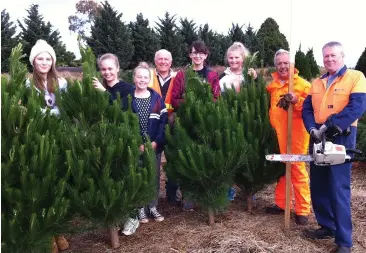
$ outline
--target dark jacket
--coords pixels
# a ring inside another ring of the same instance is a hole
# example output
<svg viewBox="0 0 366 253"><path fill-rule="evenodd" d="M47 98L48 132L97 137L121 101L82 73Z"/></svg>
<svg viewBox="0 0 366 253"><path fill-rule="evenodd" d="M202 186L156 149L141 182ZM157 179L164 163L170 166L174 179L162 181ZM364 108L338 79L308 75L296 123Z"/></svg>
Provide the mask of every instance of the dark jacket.
<svg viewBox="0 0 366 253"><path fill-rule="evenodd" d="M132 95L130 96L132 97L134 93L134 87L133 85L128 83L121 80L119 82L112 87L107 87L107 90L110 94L110 103L114 103L112 102L117 99L119 92L121 99L121 104L122 108L124 111L128 109L128 95Z"/></svg>
<svg viewBox="0 0 366 253"><path fill-rule="evenodd" d="M185 71L180 70L177 74L174 80L172 91L172 105L175 110L177 110L182 102L184 102L183 93L184 95L185 89ZM204 67L205 76L204 77L211 86L212 88L212 93L215 101L220 95L220 89L219 80L217 72L213 71L206 67Z"/></svg>
<svg viewBox="0 0 366 253"><path fill-rule="evenodd" d="M163 150L165 142L165 125L167 124L168 116L167 109L166 109L164 100L162 98L157 92L150 88L148 88L151 94L151 102L150 113L148 121L148 134L151 142L156 141L157 145L156 153L160 154ZM136 114L138 111L138 109L134 95L133 95L132 104L132 109ZM134 89L132 93L134 94Z"/></svg>

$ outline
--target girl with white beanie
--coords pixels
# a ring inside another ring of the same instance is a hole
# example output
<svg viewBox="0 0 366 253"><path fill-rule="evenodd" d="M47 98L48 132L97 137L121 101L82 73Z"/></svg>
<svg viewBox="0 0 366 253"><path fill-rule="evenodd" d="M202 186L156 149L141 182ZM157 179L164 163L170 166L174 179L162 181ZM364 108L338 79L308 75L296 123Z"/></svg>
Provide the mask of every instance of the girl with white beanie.
<svg viewBox="0 0 366 253"><path fill-rule="evenodd" d="M59 115L59 111L55 103L55 95L54 93L57 87L56 82L60 90L66 90L67 82L64 78L60 78L57 73L55 64L56 62L56 57L54 49L45 41L40 39L36 43L32 48L30 53L29 60L33 68L33 77L34 87L39 93L44 92L45 94L44 98L47 106L41 111L45 112L49 107L51 114ZM54 237L52 244L52 253L55 253L59 251L66 250L69 246L69 244L62 234ZM31 81L27 78L26 86L30 87Z"/></svg>
<svg viewBox="0 0 366 253"><path fill-rule="evenodd" d="M34 86L38 92L45 92L44 98L47 106L50 110L50 114L59 115L59 111L56 105L55 100L55 89L58 88L61 90L65 90L67 86L67 81L63 78L59 78L56 68L56 55L54 50L45 40L39 39L33 47L32 47L29 58L30 63L33 67L33 78ZM25 85L29 87L31 82L28 78ZM48 110L45 108L41 110L44 111Z"/></svg>

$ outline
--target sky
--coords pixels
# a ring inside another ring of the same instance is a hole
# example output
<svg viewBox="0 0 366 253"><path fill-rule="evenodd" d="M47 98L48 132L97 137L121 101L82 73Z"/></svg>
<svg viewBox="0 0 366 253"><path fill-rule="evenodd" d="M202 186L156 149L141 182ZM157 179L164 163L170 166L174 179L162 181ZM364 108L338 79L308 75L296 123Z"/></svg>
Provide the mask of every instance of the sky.
<svg viewBox="0 0 366 253"><path fill-rule="evenodd" d="M153 27L160 17L163 18L166 10L172 15L176 15L177 19L184 18L193 19L198 26L207 23L211 29L220 33L226 34L233 23L246 26L250 25L257 31L263 22L269 17L273 18L279 26L280 31L285 35L290 46L291 59L301 44L302 51L306 53L309 48L313 48L315 58L319 66L323 66L322 55L322 46L326 43L332 41L338 41L343 44L345 56L345 62L348 67L355 67L358 59L366 48L365 15L363 4L364 0L350 0L346 1L336 0L278 0L274 1L270 0L183 0L109 0L110 5L122 14L122 21L128 23L136 20L136 15L141 12ZM1 2L1 10L6 9L12 21L21 20L28 15L26 11L33 4L38 4L40 14L44 16L44 21L49 22L58 30L68 50L74 52L76 56L80 56L75 35L68 30L68 16L75 14L76 10L75 5L78 0L14 0Z"/></svg>

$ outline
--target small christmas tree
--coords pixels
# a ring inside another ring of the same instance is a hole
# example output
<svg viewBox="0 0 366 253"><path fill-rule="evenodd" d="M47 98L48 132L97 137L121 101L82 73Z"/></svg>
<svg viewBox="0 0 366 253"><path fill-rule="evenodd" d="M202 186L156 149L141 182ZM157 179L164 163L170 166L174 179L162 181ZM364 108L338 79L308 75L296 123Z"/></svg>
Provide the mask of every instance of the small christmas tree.
<svg viewBox="0 0 366 253"><path fill-rule="evenodd" d="M60 159L60 150L55 138L60 121L52 115L42 113L40 104L42 101L35 89L25 86L27 67L19 61L22 57L22 45L18 46L12 50L10 61L10 78L2 76L1 87L1 96L2 106L1 110L2 128L1 170L2 176L1 180L2 188L2 216L1 220L2 230L2 252L20 253L29 252L51 252L52 238L63 230L68 218L69 200L65 197L65 193L69 174L65 167Z"/></svg>
<svg viewBox="0 0 366 253"><path fill-rule="evenodd" d="M68 91L57 96L62 119L66 122L68 131L62 139L62 146L66 151L66 162L71 171L71 179L72 183L70 192L73 205L79 213L101 225L108 228L111 236L111 243L113 248L119 247L120 245L116 226L132 215L136 216L136 208L141 207L148 203L154 196L156 187L156 173L153 149L147 144L143 154L138 150L142 140L140 134L138 118L131 110L124 112L121 107L121 101L116 99L111 106L107 92L97 91L92 85L92 77L96 76L95 57L89 48L83 54L83 80L69 87Z"/></svg>
<svg viewBox="0 0 366 253"><path fill-rule="evenodd" d="M174 180L179 184L185 198L192 200L199 204L208 211L209 217L209 224L214 224L214 212L221 210L227 206L228 200L227 192L233 182L234 176L236 169L243 165L246 155L246 143L244 137L244 127L237 121L236 116L238 114L237 105L229 107L225 100L219 99L214 103L209 84L199 79L194 72L188 69L186 77L185 103L181 105L177 113L177 118L173 131L167 127L167 134L168 146L165 150L167 161L166 168L168 177Z"/></svg>
<svg viewBox="0 0 366 253"><path fill-rule="evenodd" d="M238 169L235 178L235 183L241 188L245 195L247 200L247 207L248 211L252 211L253 203L253 194L262 189L267 184L275 182L279 176L284 174L285 165L281 163L272 163L265 160L265 155L269 153L279 153L279 149L276 135L270 124L268 112L269 110L269 96L265 88L265 83L262 74L258 75L256 82L247 75L248 69L255 60L248 56L243 73L246 77L245 80L252 80L241 88L239 93L229 90L225 92L225 99L230 106L237 107L238 114L236 119L244 128L245 140L248 145L248 149L244 164Z"/></svg>

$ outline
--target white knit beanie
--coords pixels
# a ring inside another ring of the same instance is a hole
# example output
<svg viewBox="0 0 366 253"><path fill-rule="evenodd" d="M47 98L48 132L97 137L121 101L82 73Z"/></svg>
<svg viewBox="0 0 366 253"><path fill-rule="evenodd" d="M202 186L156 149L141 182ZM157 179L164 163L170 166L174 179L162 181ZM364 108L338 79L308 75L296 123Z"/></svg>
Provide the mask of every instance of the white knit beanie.
<svg viewBox="0 0 366 253"><path fill-rule="evenodd" d="M39 39L36 43L32 48L30 53L29 60L32 66L35 58L37 55L43 52L48 52L51 56L53 59L54 63L56 63L56 55L54 50L45 40Z"/></svg>

